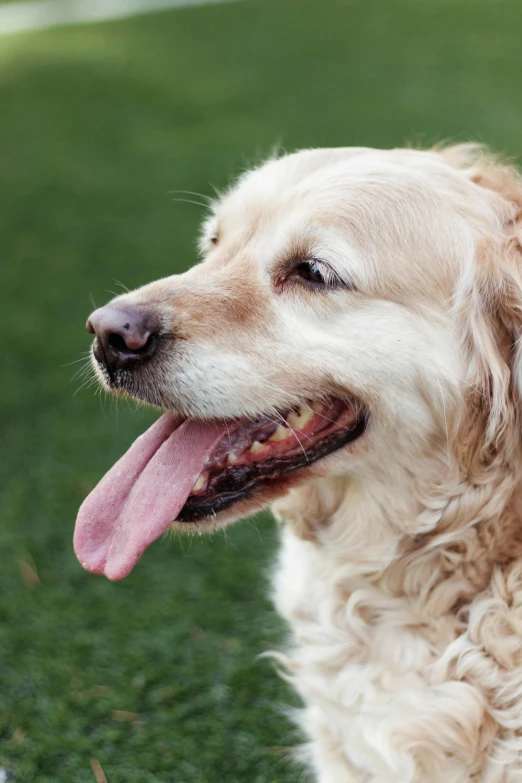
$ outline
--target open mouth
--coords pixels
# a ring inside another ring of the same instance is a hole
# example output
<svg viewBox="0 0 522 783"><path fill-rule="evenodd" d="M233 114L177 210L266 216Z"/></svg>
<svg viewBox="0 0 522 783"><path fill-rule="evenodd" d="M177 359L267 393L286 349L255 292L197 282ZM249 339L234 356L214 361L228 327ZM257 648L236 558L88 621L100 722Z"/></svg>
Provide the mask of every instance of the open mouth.
<svg viewBox="0 0 522 783"><path fill-rule="evenodd" d="M354 440L365 430L365 419L356 403L331 398L328 402L316 402L301 405L284 416L277 418L264 416L232 426L226 436L216 445L177 518L180 522L191 522L215 515L277 481L287 474L303 468Z"/></svg>
<svg viewBox="0 0 522 783"><path fill-rule="evenodd" d="M74 535L74 548L80 562L88 571L105 574L109 579L121 579L130 572L147 547L167 530L173 522L194 523L214 519L219 513L250 497L259 509L288 486L287 474L305 471L311 464L355 440L365 431L366 415L358 403L330 397L324 402L309 402L276 417L261 416L253 420L188 420L167 412L141 436L103 478L86 499L79 510Z"/></svg>

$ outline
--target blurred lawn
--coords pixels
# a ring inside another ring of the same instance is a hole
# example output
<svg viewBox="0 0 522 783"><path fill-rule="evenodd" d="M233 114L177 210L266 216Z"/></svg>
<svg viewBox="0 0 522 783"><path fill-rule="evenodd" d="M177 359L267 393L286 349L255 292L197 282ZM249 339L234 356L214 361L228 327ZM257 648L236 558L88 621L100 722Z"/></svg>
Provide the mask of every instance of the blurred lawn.
<svg viewBox="0 0 522 783"><path fill-rule="evenodd" d="M4 368L0 390L2 416L0 658L0 763L11 781L45 783L95 781L88 760L98 758L110 783L289 783L300 778L278 750L295 743L294 731L280 713L280 704L296 701L258 653L282 643L283 628L268 604L265 575L276 548L276 533L269 519L238 525L222 538L156 542L128 579L115 585L83 572L72 554L71 539L76 509L90 488L154 416L123 405L118 408L71 382L76 360L90 343L82 327L93 303L104 303L118 280L131 287L185 268L194 261L193 241L202 212L195 206L172 201L173 188L210 192L279 142L286 148L323 145L429 143L442 138L483 139L513 155L522 152L522 46L522 4L517 0L348 0L247 0L239 4L193 8L112 23L0 39L0 200L0 281Z"/></svg>

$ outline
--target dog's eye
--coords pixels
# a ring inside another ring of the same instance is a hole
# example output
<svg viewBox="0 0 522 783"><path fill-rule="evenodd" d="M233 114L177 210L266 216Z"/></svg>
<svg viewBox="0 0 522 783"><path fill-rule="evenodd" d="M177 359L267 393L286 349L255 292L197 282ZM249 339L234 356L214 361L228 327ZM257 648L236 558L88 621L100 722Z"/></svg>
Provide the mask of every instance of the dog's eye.
<svg viewBox="0 0 522 783"><path fill-rule="evenodd" d="M295 272L304 280L319 285L325 285L325 278L318 262L314 261L307 261L299 264Z"/></svg>
<svg viewBox="0 0 522 783"><path fill-rule="evenodd" d="M310 287L319 288L333 288L340 284L340 280L328 264L314 259L299 262L295 268L293 274Z"/></svg>

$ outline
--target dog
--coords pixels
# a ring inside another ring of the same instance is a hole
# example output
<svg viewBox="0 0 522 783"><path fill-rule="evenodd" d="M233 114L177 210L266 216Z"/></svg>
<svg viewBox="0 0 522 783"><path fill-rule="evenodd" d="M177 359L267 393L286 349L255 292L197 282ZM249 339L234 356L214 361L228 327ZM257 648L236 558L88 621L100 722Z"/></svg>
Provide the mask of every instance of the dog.
<svg viewBox="0 0 522 783"><path fill-rule="evenodd" d="M348 148L307 150L272 159L242 175L229 192L214 202L199 239L203 261L185 273L159 280L118 297L91 315L86 328L94 335L92 365L104 388L166 411L102 480L80 508L73 542L80 564L114 580L126 577L148 545L170 527L180 531L212 531L270 504L281 525L281 551L274 577L274 603L292 628L295 646L280 658L305 704L298 719L307 736L306 760L319 783L509 783L522 780L522 183L516 170L477 145L458 145L425 150Z"/></svg>

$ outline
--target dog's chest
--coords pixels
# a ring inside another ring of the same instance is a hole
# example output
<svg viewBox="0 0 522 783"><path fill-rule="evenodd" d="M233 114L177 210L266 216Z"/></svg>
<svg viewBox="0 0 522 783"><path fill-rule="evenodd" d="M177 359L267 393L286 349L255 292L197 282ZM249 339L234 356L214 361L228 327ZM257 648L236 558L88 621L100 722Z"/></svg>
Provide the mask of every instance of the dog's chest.
<svg viewBox="0 0 522 783"><path fill-rule="evenodd" d="M479 713L478 697L470 686L457 682L443 682L434 687L431 674L434 661L442 652L432 640L451 636L451 628L443 628L444 619L438 618L439 628L422 622L407 599L388 595L374 583L346 565L340 566L333 559L329 562L313 543L300 540L287 530L284 535L279 565L275 578L275 601L277 608L290 625L297 645L292 651L291 673L295 686L305 702L303 724L312 741L313 752L319 759L326 755L326 768L338 764L347 776L338 779L400 783L417 782L420 772L425 783L462 780L463 763L452 756L451 741L437 742L442 727L449 724L454 732L469 711Z"/></svg>
<svg viewBox="0 0 522 783"><path fill-rule="evenodd" d="M433 629L425 619L416 615L414 607L408 599L387 594L374 582L357 572L356 566L327 559L324 552L311 543L300 539L286 531L275 580L275 602L278 610L290 625L304 657L311 655L319 668L322 663L332 677L337 677L346 666L382 668L384 679L391 683L394 676L402 677L412 673L422 675L429 664L434 660Z"/></svg>

